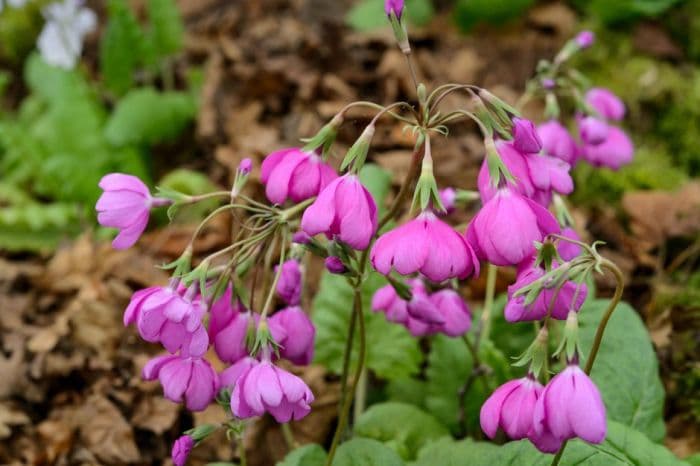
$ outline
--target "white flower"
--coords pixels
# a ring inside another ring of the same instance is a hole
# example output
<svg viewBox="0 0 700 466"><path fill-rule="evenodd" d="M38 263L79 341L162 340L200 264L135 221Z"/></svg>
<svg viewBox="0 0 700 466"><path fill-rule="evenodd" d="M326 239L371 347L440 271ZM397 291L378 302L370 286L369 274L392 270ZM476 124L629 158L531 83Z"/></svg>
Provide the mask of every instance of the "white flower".
<svg viewBox="0 0 700 466"><path fill-rule="evenodd" d="M30 0L0 0L0 13L3 9L5 1L10 7L17 8L21 8Z"/></svg>
<svg viewBox="0 0 700 466"><path fill-rule="evenodd" d="M82 52L83 40L86 34L94 30L97 24L97 17L91 9L81 7L82 3L80 0L64 0L63 3L57 2L46 7L43 12L46 22L38 40L38 48L43 58L48 64L67 69L75 68L76 63Z"/></svg>

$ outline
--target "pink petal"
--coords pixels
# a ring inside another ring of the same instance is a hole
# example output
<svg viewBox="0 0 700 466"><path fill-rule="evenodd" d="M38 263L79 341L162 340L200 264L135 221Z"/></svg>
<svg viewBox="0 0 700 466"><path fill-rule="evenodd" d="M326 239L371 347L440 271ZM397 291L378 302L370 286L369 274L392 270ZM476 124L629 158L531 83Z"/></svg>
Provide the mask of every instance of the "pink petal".
<svg viewBox="0 0 700 466"><path fill-rule="evenodd" d="M338 178L332 182L321 192L317 198L305 211L302 217L301 226L302 230L307 234L311 236L321 233L329 232L335 217L335 197L338 186L344 178Z"/></svg>
<svg viewBox="0 0 700 466"><path fill-rule="evenodd" d="M138 177L120 173L111 173L103 177L98 184L100 188L106 191L123 190L128 190L140 193L145 197L149 197L150 195L148 188Z"/></svg>

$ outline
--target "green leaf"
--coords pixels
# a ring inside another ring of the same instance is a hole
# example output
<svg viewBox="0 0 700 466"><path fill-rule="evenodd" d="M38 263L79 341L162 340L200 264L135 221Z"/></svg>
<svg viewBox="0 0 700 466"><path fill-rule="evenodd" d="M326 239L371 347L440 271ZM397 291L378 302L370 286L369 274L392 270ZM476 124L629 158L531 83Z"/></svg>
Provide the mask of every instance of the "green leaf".
<svg viewBox="0 0 700 466"><path fill-rule="evenodd" d="M372 406L360 416L354 427L355 435L379 440L394 450L405 460L415 459L419 449L433 440L449 435L449 431L432 416L418 408L410 404L394 402L387 402Z"/></svg>
<svg viewBox="0 0 700 466"><path fill-rule="evenodd" d="M584 3L588 12L595 16L599 17L603 22L611 24L637 19L641 16L658 16L678 2L680 0L617 0L614 2L603 0L592 0Z"/></svg>
<svg viewBox="0 0 700 466"><path fill-rule="evenodd" d="M470 466L499 450L498 446L494 444L485 442L475 442L470 439L459 441L446 437L434 442L429 443L422 448L419 453L417 460L410 466L432 466L436 465L445 466ZM494 466L498 465L494 462Z"/></svg>
<svg viewBox="0 0 700 466"><path fill-rule="evenodd" d="M10 197L19 202L15 205L0 207L0 250L11 251L26 251L47 252L53 250L61 240L78 232L78 210L74 204L40 204L26 198L21 193L11 193L8 187L4 186L0 193L0 203L5 203Z"/></svg>
<svg viewBox="0 0 700 466"><path fill-rule="evenodd" d="M534 2L534 0L458 0L455 6L454 13L457 24L462 30L467 31L477 24L484 22L497 25L514 18L522 17L524 13Z"/></svg>
<svg viewBox="0 0 700 466"><path fill-rule="evenodd" d="M196 104L192 96L186 93L174 92L158 92L152 88L141 88L128 92L123 99L119 101L105 128L105 137L112 144L118 146L133 144L138 145L150 145L174 139L192 120L196 111Z"/></svg>
<svg viewBox="0 0 700 466"><path fill-rule="evenodd" d="M378 207L378 216L381 216L385 209L384 202L391 188L391 175L389 172L377 165L372 163L367 163L361 168L359 175L360 180L372 195Z"/></svg>
<svg viewBox="0 0 700 466"><path fill-rule="evenodd" d="M132 86L135 72L142 58L140 52L144 46L143 32L127 3L122 0L110 0L107 5L108 15L108 21L100 43L100 67L105 86L110 90L118 95L122 95Z"/></svg>
<svg viewBox="0 0 700 466"><path fill-rule="evenodd" d="M651 441L644 434L611 420L608 424L608 436L601 445L592 445L577 439L569 442L560 462L560 466L675 466L689 465L676 458L668 449ZM460 446L446 446L445 449L460 448L459 452L465 455L462 462L458 460L448 464L459 466L523 465L534 466L549 466L554 455L541 453L527 440L508 443L495 449L484 449L478 454L471 455L468 448ZM417 463L413 466L423 466L429 463ZM457 453L453 453L452 458L458 459Z"/></svg>
<svg viewBox="0 0 700 466"><path fill-rule="evenodd" d="M151 26L150 37L153 49L157 57L164 58L179 52L183 44L184 26L181 19L178 8L174 0L148 0L148 13Z"/></svg>
<svg viewBox="0 0 700 466"><path fill-rule="evenodd" d="M366 366L384 379L394 379L408 376L417 373L420 367L422 356L417 339L413 338L403 326L385 321L384 315L373 313L370 309L371 297L377 289L386 283L384 277L372 271L363 285L362 292L363 307L366 327ZM315 362L325 365L331 372L338 373L342 371L343 357L353 301L353 290L344 277L324 272L319 289L313 304L313 320L317 330L315 354ZM351 360L352 367L356 366L359 343L358 331L356 331Z"/></svg>
<svg viewBox="0 0 700 466"><path fill-rule="evenodd" d="M319 444L307 444L290 452L281 462L278 462L276 466L323 466L325 462L327 455L324 449Z"/></svg>
<svg viewBox="0 0 700 466"><path fill-rule="evenodd" d="M665 432L663 417L664 389L659 376L657 359L646 328L636 312L626 303L620 303L611 318L606 329L600 349L591 374L592 378L600 390L606 407L609 419L623 423L644 433L651 439L659 442L663 440ZM608 300L593 300L584 306L579 314L581 346L584 356L589 353L598 324L608 304Z"/></svg>
<svg viewBox="0 0 700 466"><path fill-rule="evenodd" d="M460 432L465 425L469 433L479 429L479 411L482 404L496 387L511 377L511 368L505 356L488 340L482 341L480 353L481 362L491 368L492 375L479 377L471 383L469 389L464 396L464 420L462 426L460 422L461 403L459 393L473 372L473 359L464 340L439 335L433 341L426 371L427 385L425 402L427 410L455 432Z"/></svg>
<svg viewBox="0 0 700 466"><path fill-rule="evenodd" d="M407 403L425 409L426 382L415 378L406 377L392 380L386 385L386 395L389 400L398 402Z"/></svg>
<svg viewBox="0 0 700 466"><path fill-rule="evenodd" d="M333 466L405 466L400 457L391 449L376 440L364 438L355 438L340 445L333 462Z"/></svg>

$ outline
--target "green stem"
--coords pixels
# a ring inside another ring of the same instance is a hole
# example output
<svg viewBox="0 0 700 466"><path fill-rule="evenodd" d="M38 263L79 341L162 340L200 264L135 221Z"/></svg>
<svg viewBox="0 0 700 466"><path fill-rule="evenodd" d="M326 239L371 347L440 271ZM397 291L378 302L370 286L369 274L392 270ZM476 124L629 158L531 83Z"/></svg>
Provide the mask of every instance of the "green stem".
<svg viewBox="0 0 700 466"><path fill-rule="evenodd" d="M281 423L281 430L289 451L291 451L297 448L297 443L294 437L289 423Z"/></svg>
<svg viewBox="0 0 700 466"><path fill-rule="evenodd" d="M357 313L352 311L348 329L348 335L346 339L346 344L344 353L343 366L341 375L341 379L339 411L339 416L342 411L347 393L347 383L350 365L351 356L354 339L354 334L357 321ZM353 302L353 310L358 304L353 301Z"/></svg>
<svg viewBox="0 0 700 466"><path fill-rule="evenodd" d="M480 321L480 327L479 338L477 341L477 350L481 341L489 338L491 323L491 314L493 309L493 305L495 297L495 293L497 273L498 267L489 263L487 270L487 278L485 299Z"/></svg>
<svg viewBox="0 0 700 466"><path fill-rule="evenodd" d="M354 302L356 303L355 307L353 311L357 314L357 318L359 325L359 348L358 361L354 376L354 384L353 389L347 395L342 406L340 416L325 465L331 466L338 446L343 433L347 424L350 407L352 403L355 388L359 382L364 366L364 362L366 349L365 325L360 288L356 286Z"/></svg>
<svg viewBox="0 0 700 466"><path fill-rule="evenodd" d="M246 455L245 448L242 435L240 436L238 440L238 450L239 456L240 466L247 466L247 460Z"/></svg>
<svg viewBox="0 0 700 466"><path fill-rule="evenodd" d="M366 403L367 388L368 378L367 368L365 367L360 374L358 381L355 388L355 393L354 416L355 423L365 409Z"/></svg>
<svg viewBox="0 0 700 466"><path fill-rule="evenodd" d="M603 258L600 262L601 267L613 273L616 281L616 286L614 294L600 322L595 335L593 344L587 360L584 372L589 375L592 369L601 344L606 327L622 296L624 288L624 278L622 272L613 262ZM565 449L568 441L564 441L559 450L553 459L551 466L558 466Z"/></svg>

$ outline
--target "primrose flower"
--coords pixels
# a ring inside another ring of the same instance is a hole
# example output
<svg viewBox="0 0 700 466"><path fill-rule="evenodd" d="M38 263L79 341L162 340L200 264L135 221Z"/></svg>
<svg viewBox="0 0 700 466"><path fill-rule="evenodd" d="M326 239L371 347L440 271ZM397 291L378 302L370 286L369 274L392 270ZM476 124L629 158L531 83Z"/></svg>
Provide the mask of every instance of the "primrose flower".
<svg viewBox="0 0 700 466"><path fill-rule="evenodd" d="M471 275L477 275L479 271L479 262L470 245L450 226L436 217L434 213L425 211L412 220L381 236L377 241L371 251L371 261L375 269L384 275L388 275L392 269L403 275L419 272L434 282L440 282L450 278L465 278Z"/></svg>
<svg viewBox="0 0 700 466"><path fill-rule="evenodd" d="M577 45L581 49L585 49L590 47L594 44L595 40L595 35L592 31L588 30L584 30L579 33L574 39Z"/></svg>
<svg viewBox="0 0 700 466"><path fill-rule="evenodd" d="M367 248L377 228L377 209L373 197L362 184L357 176L353 174L347 174L334 180L321 192L313 203L305 211L302 217L301 227L304 232L311 236L322 233L334 239L338 239L355 249L362 250Z"/></svg>
<svg viewBox="0 0 700 466"><path fill-rule="evenodd" d="M570 364L565 369L550 380L538 399L534 411L534 434L550 433L556 439L560 441L572 438L578 437L588 442L597 444L602 442L606 435L606 411L599 391L593 382L578 365Z"/></svg>
<svg viewBox="0 0 700 466"><path fill-rule="evenodd" d="M494 438L499 428L503 430L511 439L520 439L527 438L533 428L533 420L535 405L543 389L542 385L530 376L510 381L497 388L482 406L480 413L480 421L482 429L489 438Z"/></svg>
<svg viewBox="0 0 700 466"><path fill-rule="evenodd" d="M242 373L235 384L231 397L231 410L236 417L243 419L262 415L266 412L270 413L278 422L283 423L304 418L310 411L310 404L315 400L311 391L302 379L274 365L268 359L254 364Z"/></svg>
<svg viewBox="0 0 700 466"><path fill-rule="evenodd" d="M276 289L278 296L288 304L293 306L299 304L302 288L302 271L298 260L294 259L289 259L281 265L281 270L279 279L277 283ZM275 271L277 272L280 266L275 266Z"/></svg>
<svg viewBox="0 0 700 466"><path fill-rule="evenodd" d="M392 13L400 20L404 9L404 0L385 0L384 5L385 12L389 18Z"/></svg>
<svg viewBox="0 0 700 466"><path fill-rule="evenodd" d="M494 197L486 203L469 224L467 232L467 239L479 258L500 266L509 265L515 265L535 254L535 241L542 241L548 234L559 233L559 226L553 215L542 206L508 188L503 188L498 190Z"/></svg>
<svg viewBox="0 0 700 466"><path fill-rule="evenodd" d="M174 443L172 447L171 454L172 461L175 466L184 466L186 463L188 458L191 451L194 447L194 441L192 437L188 435L183 435L177 439Z"/></svg>
<svg viewBox="0 0 700 466"><path fill-rule="evenodd" d="M270 322L270 329L275 340L280 346L280 356L288 360L297 365L306 365L310 364L313 358L315 335L315 328L308 316L299 306L293 306L278 311L269 318ZM276 334L278 329L283 329L282 335Z"/></svg>
<svg viewBox="0 0 700 466"><path fill-rule="evenodd" d="M85 36L97 27L97 17L93 11L82 6L81 0L65 0L61 2L49 4L43 11L46 21L37 43L40 52L45 62L51 65L67 69L73 69L82 52L83 42Z"/></svg>
<svg viewBox="0 0 700 466"><path fill-rule="evenodd" d="M176 403L184 402L189 411L202 411L212 402L219 388L219 380L217 374L207 360L197 357L184 357L172 355L159 356L149 361L143 368L142 377L146 380L152 380L159 379L164 391L164 397Z"/></svg>
<svg viewBox="0 0 700 466"><path fill-rule="evenodd" d="M607 167L611 169L616 170L632 161L634 150L633 144L629 137L624 131L619 128L611 126L609 129L607 138L601 143L597 145L592 145L588 144L584 145L581 151L581 157L594 166L601 167Z"/></svg>
<svg viewBox="0 0 700 466"><path fill-rule="evenodd" d="M561 159L570 165L574 165L578 156L578 149L575 141L566 128L561 123L556 120L551 120L539 125L536 129L541 140L544 154Z"/></svg>
<svg viewBox="0 0 700 466"><path fill-rule="evenodd" d="M513 123L513 144L514 148L524 154L537 153L542 149L542 143L535 128L535 126L530 120L514 117L512 121Z"/></svg>
<svg viewBox="0 0 700 466"><path fill-rule="evenodd" d="M329 164L325 163L316 152L308 152L298 148L289 148L273 152L264 159L261 168L261 181L266 187L265 191L268 199L275 204L282 204L288 199L296 203L306 200L317 195L332 181L337 178L336 172Z"/></svg>
<svg viewBox="0 0 700 466"><path fill-rule="evenodd" d="M151 207L168 203L170 201L152 197L146 185L138 177L119 173L112 173L105 176L100 180L99 185L104 191L96 205L98 216L98 222L105 227L117 228L121 231L114 240L112 244L115 249L125 249L133 245L144 231L148 223Z"/></svg>

